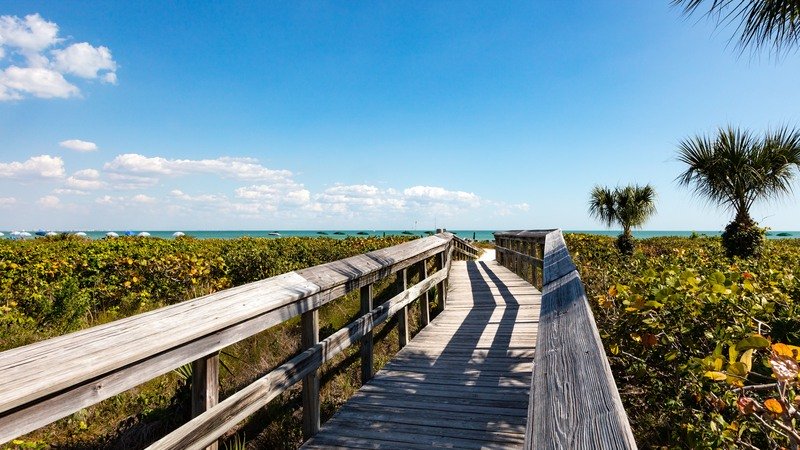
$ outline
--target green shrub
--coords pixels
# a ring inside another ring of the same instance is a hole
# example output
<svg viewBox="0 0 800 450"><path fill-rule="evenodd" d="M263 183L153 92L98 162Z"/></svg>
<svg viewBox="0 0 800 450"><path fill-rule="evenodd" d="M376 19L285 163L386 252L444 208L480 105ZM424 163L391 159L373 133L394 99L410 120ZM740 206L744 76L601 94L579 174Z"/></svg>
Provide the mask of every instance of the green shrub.
<svg viewBox="0 0 800 450"><path fill-rule="evenodd" d="M722 244L725 249L728 256L733 257L747 258L760 255L765 243L765 230L753 222L745 223L741 223L734 221L727 225L722 235Z"/></svg>
<svg viewBox="0 0 800 450"><path fill-rule="evenodd" d="M753 417L740 415L736 403L737 398L727 386L705 376L707 358L718 350L728 357L727 349L753 334L760 333L772 341L800 345L800 240L767 241L760 258L751 260L728 259L718 238L655 238L638 241L636 253L626 258L615 251L613 239L608 237L566 234L567 244L585 283L588 297L625 407L640 446L654 448L711 448L744 446L771 447L773 441L788 447L788 443ZM769 379L769 370L759 364L753 379L762 383Z"/></svg>

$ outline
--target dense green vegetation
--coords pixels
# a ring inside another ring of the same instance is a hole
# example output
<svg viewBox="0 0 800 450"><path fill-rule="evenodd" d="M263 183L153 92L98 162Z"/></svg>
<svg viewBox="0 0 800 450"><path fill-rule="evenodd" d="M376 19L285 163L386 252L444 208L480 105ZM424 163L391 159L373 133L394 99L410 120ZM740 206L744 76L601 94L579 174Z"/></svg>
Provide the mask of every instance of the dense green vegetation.
<svg viewBox="0 0 800 450"><path fill-rule="evenodd" d="M622 257L610 237L567 234L567 244L585 283L588 297L624 404L640 446L652 448L715 448L722 447L767 448L792 447L785 424L795 428L797 373L794 369L798 354L776 344L800 345L800 240L767 241L761 257L747 260L727 257L718 238L654 238L641 241L637 251L631 257ZM789 376L778 385L771 368L781 354L788 354ZM784 411L773 412L770 406L783 405Z"/></svg>
<svg viewBox="0 0 800 450"><path fill-rule="evenodd" d="M133 238L122 238L93 241L78 238L44 239L18 242L0 241L0 349L6 349L193 298L220 289L408 241L409 237L390 236L342 239L304 238L213 240ZM142 448L189 419L189 389L185 371L176 371L81 411L16 441L10 448ZM300 335L299 320L294 319L222 350L221 397L227 397L299 352ZM228 442L245 439L250 446L260 448L296 448L300 442L300 402L297 388L275 399L267 408L229 433ZM329 417L360 385L357 345L323 367L321 399L323 418ZM321 332L323 338L355 319L359 306L358 291L323 307L320 312ZM391 321L376 330L375 365L382 366L397 349L396 323ZM394 294L393 276L375 287L376 303ZM419 313L415 304L410 315L412 332L416 330Z"/></svg>

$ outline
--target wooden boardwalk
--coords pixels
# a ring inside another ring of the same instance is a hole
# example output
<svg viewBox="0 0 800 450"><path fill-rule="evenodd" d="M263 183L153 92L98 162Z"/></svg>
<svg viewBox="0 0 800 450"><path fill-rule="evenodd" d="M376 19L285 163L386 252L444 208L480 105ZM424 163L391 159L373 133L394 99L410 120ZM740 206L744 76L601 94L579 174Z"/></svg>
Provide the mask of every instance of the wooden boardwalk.
<svg viewBox="0 0 800 450"><path fill-rule="evenodd" d="M534 352L536 343L541 295L534 287L494 261L454 262L451 269L446 309L424 329L342 407L303 448L428 449L432 447L470 449L523 448Z"/></svg>

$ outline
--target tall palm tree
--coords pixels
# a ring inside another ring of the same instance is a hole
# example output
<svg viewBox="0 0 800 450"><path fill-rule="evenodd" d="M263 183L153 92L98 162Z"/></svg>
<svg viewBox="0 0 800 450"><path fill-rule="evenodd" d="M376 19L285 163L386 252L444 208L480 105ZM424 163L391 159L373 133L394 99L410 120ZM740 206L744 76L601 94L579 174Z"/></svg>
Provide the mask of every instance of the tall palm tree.
<svg viewBox="0 0 800 450"><path fill-rule="evenodd" d="M715 136L698 135L681 141L678 150L678 160L687 166L685 171L677 177L679 185L693 188L694 193L712 203L734 212L734 218L723 235L723 242L729 255L750 256L758 252L764 235L751 216L750 209L757 202L780 198L791 193L792 189L791 183L800 164L800 131L786 127L767 132L760 138L750 131L730 127L720 128Z"/></svg>
<svg viewBox="0 0 800 450"><path fill-rule="evenodd" d="M693 13L703 5L708 5L708 15L715 17L718 25L742 21L737 27L739 34L739 44L742 49L752 46L756 49L771 45L776 53L800 45L800 0L672 0L672 4L682 6L686 14Z"/></svg>
<svg viewBox="0 0 800 450"><path fill-rule="evenodd" d="M589 204L589 213L609 227L619 223L624 232L617 238L617 246L622 253L630 254L633 250L633 240L631 229L642 226L656 212L655 201L656 194L654 188L648 184L644 186L630 185L623 187L616 187L613 191L607 187L595 186L591 193Z"/></svg>

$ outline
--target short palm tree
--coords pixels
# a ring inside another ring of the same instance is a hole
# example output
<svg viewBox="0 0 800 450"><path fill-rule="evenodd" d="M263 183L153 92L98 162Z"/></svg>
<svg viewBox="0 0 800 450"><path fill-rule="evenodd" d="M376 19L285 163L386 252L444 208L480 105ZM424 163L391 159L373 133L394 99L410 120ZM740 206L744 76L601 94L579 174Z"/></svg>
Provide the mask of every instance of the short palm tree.
<svg viewBox="0 0 800 450"><path fill-rule="evenodd" d="M728 254L745 257L757 254L763 243L763 231L750 215L750 209L757 202L780 198L792 192L791 182L800 163L800 131L783 127L775 131L767 131L761 139L748 130L736 129L728 125L726 129L720 128L715 136L695 136L684 140L679 144L678 160L687 166L685 171L678 176L677 180L680 185L693 188L695 194L734 213L734 218L723 234L723 243Z"/></svg>
<svg viewBox="0 0 800 450"><path fill-rule="evenodd" d="M588 212L609 227L618 224L622 227L623 231L617 240L617 247L623 254L631 254L633 250L633 240L631 229L641 227L656 212L655 201L655 190L649 184L644 186L630 185L623 187L617 187L612 190L606 187L595 186L591 193Z"/></svg>
<svg viewBox="0 0 800 450"><path fill-rule="evenodd" d="M690 14L701 8L702 4L708 6L708 14L716 18L718 25L740 21L737 30L740 34L739 40L741 49L752 46L757 49L769 45L777 52L797 46L800 42L800 0L672 0L672 3L683 7L685 13Z"/></svg>

